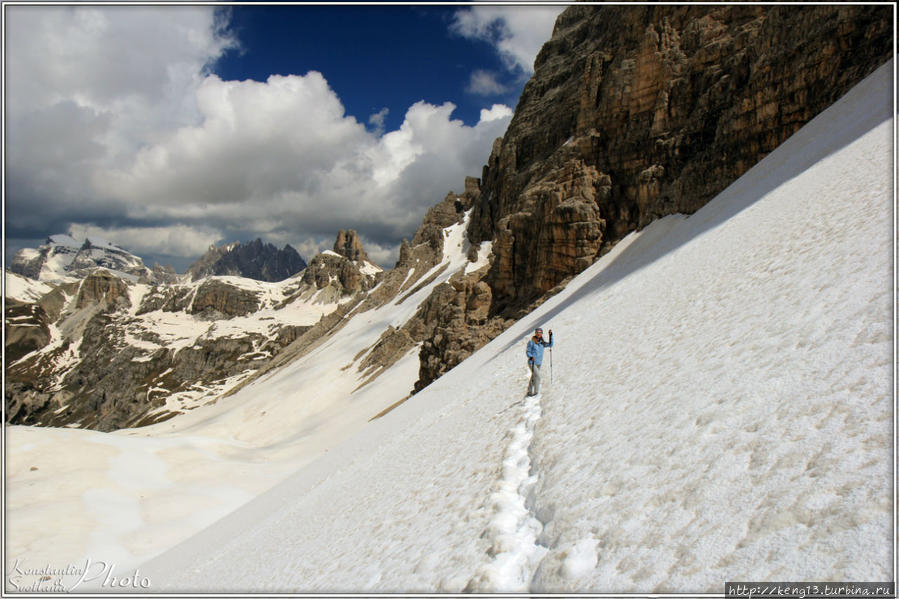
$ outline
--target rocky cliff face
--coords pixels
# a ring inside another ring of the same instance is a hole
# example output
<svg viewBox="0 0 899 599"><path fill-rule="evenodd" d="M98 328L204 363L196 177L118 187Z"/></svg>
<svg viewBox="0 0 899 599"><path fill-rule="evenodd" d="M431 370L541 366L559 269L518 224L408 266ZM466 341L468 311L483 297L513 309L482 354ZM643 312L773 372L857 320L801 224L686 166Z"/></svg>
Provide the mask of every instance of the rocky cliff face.
<svg viewBox="0 0 899 599"><path fill-rule="evenodd" d="M370 261L355 230L340 230L336 238L333 251L326 251L314 257L303 273L302 280L335 300L362 292L366 292L376 286L381 280L384 274L382 269Z"/></svg>
<svg viewBox="0 0 899 599"><path fill-rule="evenodd" d="M370 261L370 260L363 248L360 238L355 230L340 230L337 235L333 249L333 251L347 258L352 261Z"/></svg>
<svg viewBox="0 0 899 599"><path fill-rule="evenodd" d="M468 231L471 244L492 243L492 265L481 279L458 284L455 292L441 301L452 308L438 313L434 334L422 345L420 379L415 388L423 387L530 310L628 234L669 213L693 213L891 56L893 27L891 8L884 6L571 6L559 16L552 38L542 48L505 136L496 142L483 172ZM489 309L472 319L464 309L475 291L478 305L489 297Z"/></svg>
<svg viewBox="0 0 899 599"><path fill-rule="evenodd" d="M263 243L260 238L246 244L242 244L238 242L217 247L213 246L196 262L187 269L186 274L191 281L196 281L209 276L239 276L261 281L277 282L282 281L306 268L306 263L295 249L288 244L279 251L274 245Z"/></svg>
<svg viewBox="0 0 899 599"><path fill-rule="evenodd" d="M543 46L505 137L496 146L483 173L481 193L469 232L472 243L491 239L496 260L488 278L494 294L493 314L531 301L582 269L628 233L672 212L693 213L890 56L892 49L891 9L881 6L572 6L560 14L552 38Z"/></svg>
<svg viewBox="0 0 899 599"><path fill-rule="evenodd" d="M4 327L5 331L5 340L4 359L9 362L16 361L31 352L41 349L49 343L51 335L49 327L50 320L45 310L39 304L29 304L7 298Z"/></svg>

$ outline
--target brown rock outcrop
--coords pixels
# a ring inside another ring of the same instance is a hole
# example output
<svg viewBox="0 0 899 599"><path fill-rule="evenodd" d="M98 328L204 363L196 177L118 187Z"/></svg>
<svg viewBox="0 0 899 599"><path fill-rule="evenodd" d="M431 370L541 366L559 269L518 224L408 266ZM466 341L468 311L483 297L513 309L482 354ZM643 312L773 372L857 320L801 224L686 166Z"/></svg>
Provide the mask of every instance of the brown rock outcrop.
<svg viewBox="0 0 899 599"><path fill-rule="evenodd" d="M340 230L337 235L333 249L333 251L353 261L359 261L361 260L370 261L363 247L360 239L356 231L352 230Z"/></svg>
<svg viewBox="0 0 899 599"><path fill-rule="evenodd" d="M886 6L574 6L560 14L551 40L545 44L536 61L535 74L525 88L508 131L489 158L469 234L471 241L493 240L496 260L488 279L495 296L493 313L522 306L582 269L628 233L670 213L693 213L889 57L892 51L892 18Z"/></svg>
<svg viewBox="0 0 899 599"><path fill-rule="evenodd" d="M452 277L448 283L439 289L444 293L436 293L428 300L431 308L431 332L423 342L419 357L420 363L419 378L413 390L418 391L461 362L479 348L486 344L510 325L512 321L499 318L487 318L492 300L492 291L477 273L466 276L460 274Z"/></svg>
<svg viewBox="0 0 899 599"><path fill-rule="evenodd" d="M107 308L119 305L130 306L130 301L127 284L120 278L105 270L99 269L93 271L82 280L79 290L76 307L80 309L92 304L101 304Z"/></svg>
<svg viewBox="0 0 899 599"><path fill-rule="evenodd" d="M330 287L335 295L332 299L372 289L383 278L383 271L372 273L367 263L371 264L358 236L354 230L340 230L336 238L333 252L325 252L317 255L309 262L301 277L303 283L321 290Z"/></svg>
<svg viewBox="0 0 899 599"><path fill-rule="evenodd" d="M320 290L330 286L334 291L336 297L352 294L370 289L376 284L377 277L364 275L359 268L359 264L345 257L332 254L319 254L310 261L302 276L303 283L313 286Z"/></svg>
<svg viewBox="0 0 899 599"><path fill-rule="evenodd" d="M197 288L196 293L188 311L191 314L197 314L212 310L228 317L243 316L257 311L260 306L259 295L251 290L241 288L217 279L212 278L206 280Z"/></svg>
<svg viewBox="0 0 899 599"><path fill-rule="evenodd" d="M22 303L7 297L6 304L4 329L5 333L4 348L4 357L7 364L11 363L31 352L47 345L51 337L49 328L50 320L45 310L38 304Z"/></svg>

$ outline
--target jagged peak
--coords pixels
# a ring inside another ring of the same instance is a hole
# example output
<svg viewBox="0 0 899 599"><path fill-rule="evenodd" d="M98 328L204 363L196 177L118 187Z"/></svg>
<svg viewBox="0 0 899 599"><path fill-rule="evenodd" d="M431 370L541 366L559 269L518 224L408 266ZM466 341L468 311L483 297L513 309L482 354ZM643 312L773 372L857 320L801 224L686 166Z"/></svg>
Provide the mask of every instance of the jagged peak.
<svg viewBox="0 0 899 599"><path fill-rule="evenodd" d="M188 268L186 274L192 282L211 275L231 275L266 281L280 281L295 275L306 267L306 263L297 251L287 243L282 250L258 238L246 243L235 241L218 247L211 245L209 250Z"/></svg>
<svg viewBox="0 0 899 599"><path fill-rule="evenodd" d="M364 261L371 262L362 245L361 240L356 231L352 229L346 230L341 229L338 233L334 244L333 251L338 254L355 261Z"/></svg>

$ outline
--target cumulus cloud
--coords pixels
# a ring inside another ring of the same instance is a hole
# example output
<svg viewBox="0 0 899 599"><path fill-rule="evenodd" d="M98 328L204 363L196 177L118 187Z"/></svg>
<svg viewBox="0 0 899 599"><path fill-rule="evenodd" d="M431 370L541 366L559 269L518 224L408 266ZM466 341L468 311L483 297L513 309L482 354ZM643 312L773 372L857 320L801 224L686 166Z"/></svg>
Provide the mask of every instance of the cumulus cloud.
<svg viewBox="0 0 899 599"><path fill-rule="evenodd" d="M154 7L75 7L22 5L5 7L6 81L6 234L26 238L65 231L69 224L84 218L101 224L128 220L129 203L97 193L95 178L100 171L131 162L136 150L154 139L162 131L195 122L199 115L193 94L207 66L236 44L223 28L217 12L205 7L179 7L173 10Z"/></svg>
<svg viewBox="0 0 899 599"><path fill-rule="evenodd" d="M541 47L551 36L556 17L566 7L562 6L512 6L493 5L489 6L475 6L457 11L451 27L452 31L464 37L486 41L494 46L509 70L529 77L533 72L533 63Z"/></svg>
<svg viewBox="0 0 899 599"><path fill-rule="evenodd" d="M506 121L512 117L514 113L511 108L502 104L495 104L489 109L482 109L480 112L480 122L487 122L497 120L501 120Z"/></svg>
<svg viewBox="0 0 899 599"><path fill-rule="evenodd" d="M305 256L331 246L338 229L356 228L373 259L391 267L401 238L413 234L426 210L452 189L461 190L466 175L478 175L495 138L503 134L513 112L503 104L482 110L479 122L471 127L452 117L455 105L418 102L409 107L398 130L382 133L386 109L369 117L371 129L348 114L321 72L269 77L266 82L222 80L205 69L226 49L235 45L212 9L179 7L33 7L10 7L8 53L7 231L24 238L72 229L104 237L140 254L196 257L214 241L246 240L259 237L276 244L290 243Z"/></svg>
<svg viewBox="0 0 899 599"><path fill-rule="evenodd" d="M68 7L26 6L7 7L7 112L13 117L39 109L49 109L62 102L73 102L81 109L110 119L103 140L107 150L128 153L162 127L182 125L198 117L190 92L203 78L204 69L227 49L236 47L236 41L228 34L216 12L207 8L186 6L166 10L155 7Z"/></svg>
<svg viewBox="0 0 899 599"><path fill-rule="evenodd" d="M479 173L493 139L503 134L513 112L501 104L483 111L479 123L472 127L452 118L452 103L437 106L421 101L409 108L400 129L378 136L344 113L340 101L320 73L311 72L303 76L271 76L266 83L223 81L211 75L200 88L201 124L176 130L155 144L143 148L127 168L96 172L95 181L106 196L131 199L132 217L156 220L186 219L193 223L206 223L226 232L250 232L283 238L291 231L299 246L303 237L333 236L339 228L355 228L372 243L392 248L399 237L413 233L425 211L453 188L461 190L465 173Z"/></svg>

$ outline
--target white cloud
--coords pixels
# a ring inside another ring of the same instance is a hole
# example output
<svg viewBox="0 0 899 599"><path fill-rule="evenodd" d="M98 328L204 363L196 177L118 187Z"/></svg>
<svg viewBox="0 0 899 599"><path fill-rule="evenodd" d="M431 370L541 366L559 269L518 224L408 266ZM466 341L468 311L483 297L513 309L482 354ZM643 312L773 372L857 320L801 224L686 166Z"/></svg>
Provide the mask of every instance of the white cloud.
<svg viewBox="0 0 899 599"><path fill-rule="evenodd" d="M566 7L562 6L512 6L493 5L489 6L475 6L457 11L451 27L452 31L464 37L486 41L494 45L509 70L514 72L520 71L527 76L533 73L533 63L541 47L551 36L556 17Z"/></svg>
<svg viewBox="0 0 899 599"><path fill-rule="evenodd" d="M481 70L476 70L471 74L469 83L466 89L467 92L479 95L489 96L494 95L499 95L509 91L508 86L504 85L497 80L497 73L491 71Z"/></svg>
<svg viewBox="0 0 899 599"><path fill-rule="evenodd" d="M195 122L199 117L194 90L202 82L204 68L235 43L221 28L214 9L203 7L116 7L19 5L5 7L6 113L7 229L28 237L63 231L71 221L126 218L132 208L119 198L105 197L96 191L95 178L100 171L132 162L135 151L170 129Z"/></svg>
<svg viewBox="0 0 899 599"><path fill-rule="evenodd" d="M47 7L8 7L8 95L7 222L19 231L64 230L72 223L138 253L198 256L214 241L256 238L292 245L302 252L331 245L338 229L355 228L372 258L390 266L401 236L411 237L426 211L452 189L461 190L466 175L479 175L495 138L503 134L513 111L500 104L484 110L474 127L452 118L454 105L419 102L408 108L399 129L381 134L386 109L369 117L375 131L345 113L343 104L321 73L269 77L268 81L224 81L203 69L234 42L220 31L214 10L204 7Z"/></svg>
<svg viewBox="0 0 899 599"><path fill-rule="evenodd" d="M303 237L332 236L341 228L355 228L372 243L395 249L399 237L412 235L426 210L453 188L461 191L465 175L478 175L495 138L503 134L513 111L500 104L481 112L481 119L473 128L451 117L454 107L450 102L437 106L420 101L408 109L401 127L380 137L344 113L339 100L320 74L312 72L305 76L273 77L267 83L225 82L211 76L200 89L203 119L200 125L176 130L158 144L144 148L128 168L97 174L108 194L132 201L141 218L168 220L188 215L193 222L210 223L220 229L250 231L269 236L293 231L292 245L301 246Z"/></svg>
<svg viewBox="0 0 899 599"><path fill-rule="evenodd" d="M481 109L480 114L480 122L487 122L495 120L510 119L514 113L511 108L502 104L495 104L489 109Z"/></svg>

